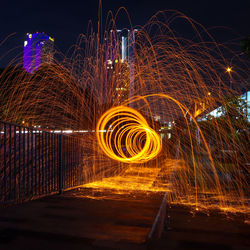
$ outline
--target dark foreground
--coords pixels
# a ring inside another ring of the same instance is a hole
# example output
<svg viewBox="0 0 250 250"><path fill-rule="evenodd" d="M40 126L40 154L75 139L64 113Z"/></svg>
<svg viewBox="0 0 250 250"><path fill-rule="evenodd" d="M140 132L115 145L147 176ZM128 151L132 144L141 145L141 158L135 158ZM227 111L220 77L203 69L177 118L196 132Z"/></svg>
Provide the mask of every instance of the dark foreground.
<svg viewBox="0 0 250 250"><path fill-rule="evenodd" d="M174 250L224 250L250 250L250 226L247 222L246 215L221 214L217 211L196 212L194 215L187 207L181 206L172 206L167 208L167 216L165 229L160 240L155 240L147 244L147 249L157 249L161 250L165 249Z"/></svg>
<svg viewBox="0 0 250 250"><path fill-rule="evenodd" d="M45 249L68 249L72 250L77 249L190 249L229 249L249 249L250 245L250 228L248 224L244 223L244 219L239 216L235 216L229 219L216 213L210 213L210 217L203 213L199 213L193 216L187 208L174 206L167 209L166 224L161 239L146 240L161 203L162 194L147 194L140 192L132 194L114 194L109 191L102 192L88 189L81 189L77 191L69 191L61 195L57 195L29 202L21 205L17 205L5 208L0 208L0 250L24 249L28 250L32 249L36 250Z"/></svg>

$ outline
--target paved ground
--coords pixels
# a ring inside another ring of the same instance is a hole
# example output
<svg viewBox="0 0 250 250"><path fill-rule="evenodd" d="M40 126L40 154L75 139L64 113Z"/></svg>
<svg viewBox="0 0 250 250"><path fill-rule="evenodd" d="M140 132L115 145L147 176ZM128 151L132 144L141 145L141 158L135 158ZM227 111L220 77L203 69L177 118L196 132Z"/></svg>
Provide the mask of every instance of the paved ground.
<svg viewBox="0 0 250 250"><path fill-rule="evenodd" d="M138 192L132 195L119 193L114 194L109 191L102 192L86 189L79 189L81 190L67 192L60 196L58 195L37 200L22 204L0 209L0 250L11 249L73 249L137 249L142 247L146 239L161 202L162 194L153 195L149 193ZM90 195L96 199L89 198Z"/></svg>
<svg viewBox="0 0 250 250"><path fill-rule="evenodd" d="M208 215L201 212L194 216L187 207L175 206L168 207L167 214L166 226L161 239L145 242L161 202L162 194L158 194L138 192L133 194L125 194L120 191L114 194L109 191L98 191L86 188L67 192L60 196L58 195L33 201L20 205L0 209L0 250L6 250L19 249L23 250L58 249L62 250L67 249L136 249L140 250L144 249L159 250L167 249L172 250L205 250L209 249L232 250L245 250L250 249L250 225L244 222L245 218L239 215L227 217L214 211Z"/></svg>
<svg viewBox="0 0 250 250"><path fill-rule="evenodd" d="M154 249L161 250L165 249L172 250L245 250L250 250L250 226L246 216L229 214L228 215L222 214L217 211L197 212L195 214L191 213L191 210L183 206L172 206L167 208L167 221L165 229L160 240L155 240L148 244L146 248L154 250Z"/></svg>

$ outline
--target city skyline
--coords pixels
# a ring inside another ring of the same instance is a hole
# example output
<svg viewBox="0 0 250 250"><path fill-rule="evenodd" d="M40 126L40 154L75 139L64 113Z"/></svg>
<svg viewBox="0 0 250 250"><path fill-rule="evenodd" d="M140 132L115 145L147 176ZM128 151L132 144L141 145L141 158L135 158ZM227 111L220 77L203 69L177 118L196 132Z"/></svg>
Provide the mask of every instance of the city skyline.
<svg viewBox="0 0 250 250"><path fill-rule="evenodd" d="M1 5L0 22L5 25L1 28L0 43L0 54L4 55L0 61L0 67L6 67L13 57L15 57L21 53L22 47L21 41L23 41L26 33L44 32L56 38L55 48L65 54L69 48L77 42L78 36L82 33L86 34L88 27L88 23L91 19L94 31L97 31L98 13L98 0L86 4L73 1L72 5L68 5L65 1L52 1L54 2L43 1L42 5L36 3L13 1L11 3L5 2ZM169 9L175 10L183 13L204 26L217 41L230 44L239 42L237 41L249 35L248 22L248 15L249 5L248 1L238 1L237 4L230 4L226 1L193 2L189 3L185 1L165 2L167 1L156 0L153 5L148 1L111 1L102 1L102 7L103 27L109 10L115 14L119 7L125 7L129 14L133 26L144 25L148 19L158 11ZM116 22L118 26L118 29L130 26L129 19L123 10L121 10ZM178 33L184 36L189 35L184 26L176 24ZM2 42L7 38L6 42Z"/></svg>

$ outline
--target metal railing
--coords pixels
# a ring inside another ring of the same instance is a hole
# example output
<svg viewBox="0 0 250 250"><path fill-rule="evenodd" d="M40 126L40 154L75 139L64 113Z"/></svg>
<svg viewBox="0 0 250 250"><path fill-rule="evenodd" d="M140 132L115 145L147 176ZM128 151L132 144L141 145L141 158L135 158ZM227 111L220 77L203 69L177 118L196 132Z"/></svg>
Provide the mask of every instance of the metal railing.
<svg viewBox="0 0 250 250"><path fill-rule="evenodd" d="M31 199L58 192L60 193L66 189L83 184L83 166L82 161L84 152L79 138L67 135L59 134L54 133L4 122L0 122L0 204L4 204L12 202L20 202Z"/></svg>

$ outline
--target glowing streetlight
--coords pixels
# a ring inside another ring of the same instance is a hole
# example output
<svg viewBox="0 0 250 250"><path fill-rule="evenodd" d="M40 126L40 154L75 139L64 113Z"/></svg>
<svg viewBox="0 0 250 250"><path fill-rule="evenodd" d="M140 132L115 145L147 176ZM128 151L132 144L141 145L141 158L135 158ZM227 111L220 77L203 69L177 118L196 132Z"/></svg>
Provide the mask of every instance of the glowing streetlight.
<svg viewBox="0 0 250 250"><path fill-rule="evenodd" d="M231 73L232 71L232 67L227 67L226 70L229 75L230 79L230 90L232 87L232 77Z"/></svg>

